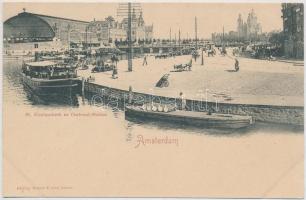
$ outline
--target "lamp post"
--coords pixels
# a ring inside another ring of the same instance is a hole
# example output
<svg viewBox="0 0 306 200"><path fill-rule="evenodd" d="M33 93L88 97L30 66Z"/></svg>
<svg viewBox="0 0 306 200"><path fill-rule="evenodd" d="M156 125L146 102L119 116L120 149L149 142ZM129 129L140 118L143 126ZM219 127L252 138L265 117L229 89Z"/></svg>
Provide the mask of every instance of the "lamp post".
<svg viewBox="0 0 306 200"><path fill-rule="evenodd" d="M197 34L197 17L195 17L195 49L198 50L198 42L197 39L198 41Z"/></svg>
<svg viewBox="0 0 306 200"><path fill-rule="evenodd" d="M88 45L87 42L88 44L87 38L88 26L86 26L85 31L85 43L84 44L86 51L88 46L86 45Z"/></svg>
<svg viewBox="0 0 306 200"><path fill-rule="evenodd" d="M128 19L127 26L127 36L128 52L127 50L128 56L128 71L131 72L133 68L132 64L133 54L133 41L134 35L136 39L136 36L134 32L136 27L132 27L134 26L134 23L132 23L132 16L137 15L135 16L139 16L141 14L142 10L140 4L141 3L128 2L126 3L119 3L119 7L117 10L117 16L120 17L126 18ZM132 12L133 10L133 14Z"/></svg>
<svg viewBox="0 0 306 200"><path fill-rule="evenodd" d="M131 12L132 6L130 2L128 4L128 30L127 34L128 32L128 38L127 36L128 40L128 71L132 71L132 40L131 42L132 38L132 25Z"/></svg>
<svg viewBox="0 0 306 200"><path fill-rule="evenodd" d="M202 49L202 56L201 54L202 58L201 61L201 65L204 65L204 60L203 51L203 47Z"/></svg>
<svg viewBox="0 0 306 200"><path fill-rule="evenodd" d="M71 43L70 38L71 40L70 35L70 25L69 23L67 27L68 35L67 33L68 37L68 51L70 51L70 45Z"/></svg>

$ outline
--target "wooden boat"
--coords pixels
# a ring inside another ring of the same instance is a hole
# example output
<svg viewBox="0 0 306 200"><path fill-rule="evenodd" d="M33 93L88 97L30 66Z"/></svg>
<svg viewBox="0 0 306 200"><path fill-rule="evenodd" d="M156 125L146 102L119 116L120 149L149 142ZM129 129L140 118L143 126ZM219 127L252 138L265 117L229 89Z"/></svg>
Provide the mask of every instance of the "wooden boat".
<svg viewBox="0 0 306 200"><path fill-rule="evenodd" d="M49 92L59 92L57 91L63 92L67 89L76 89L79 83L79 79L77 76L75 68L72 66L50 61L39 61L35 62L24 63L22 67L22 75L23 82L31 88L31 89L40 93Z"/></svg>
<svg viewBox="0 0 306 200"><path fill-rule="evenodd" d="M35 61L50 61L55 62L61 64L69 65L73 65L75 64L74 59L75 58L65 55L61 54L63 55L49 56L43 56L39 57L39 59Z"/></svg>
<svg viewBox="0 0 306 200"><path fill-rule="evenodd" d="M45 60L53 61L62 59L58 56L54 56L47 55L39 57L42 59L40 60L47 61Z"/></svg>
<svg viewBox="0 0 306 200"><path fill-rule="evenodd" d="M233 129L246 127L254 123L253 117L249 116L245 116L228 114L214 113L200 112L171 109L167 108L168 107L161 108L161 106L151 106L146 105L142 106L126 106L125 113L126 117L132 117L139 118L143 120L156 120L166 122L176 123L198 127Z"/></svg>

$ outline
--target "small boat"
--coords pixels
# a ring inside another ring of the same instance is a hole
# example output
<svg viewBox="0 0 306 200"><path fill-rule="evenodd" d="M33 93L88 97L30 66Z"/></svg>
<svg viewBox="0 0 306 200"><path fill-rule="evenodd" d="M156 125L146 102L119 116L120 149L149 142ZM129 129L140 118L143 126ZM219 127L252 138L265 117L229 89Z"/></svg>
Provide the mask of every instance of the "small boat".
<svg viewBox="0 0 306 200"><path fill-rule="evenodd" d="M24 63L22 67L22 76L23 82L33 90L41 93L58 92L62 92L66 89L77 89L79 84L79 79L77 76L75 67L68 65L50 61L38 61L32 62Z"/></svg>
<svg viewBox="0 0 306 200"><path fill-rule="evenodd" d="M58 56L54 56L46 55L45 56L41 56L41 60L46 61L46 60L53 61L62 59Z"/></svg>
<svg viewBox="0 0 306 200"><path fill-rule="evenodd" d="M159 121L175 123L199 127L211 128L232 129L244 128L254 123L254 119L250 116L245 116L229 114L216 113L200 112L180 110L175 109L175 108L164 105L151 106L151 105L146 104L142 106L125 106L125 116L128 117L139 118L143 120L155 120Z"/></svg>
<svg viewBox="0 0 306 200"><path fill-rule="evenodd" d="M66 55L61 54L63 55L50 56L46 55L48 56L43 56L39 57L39 59L35 61L50 61L62 64L70 64L74 63L74 58Z"/></svg>

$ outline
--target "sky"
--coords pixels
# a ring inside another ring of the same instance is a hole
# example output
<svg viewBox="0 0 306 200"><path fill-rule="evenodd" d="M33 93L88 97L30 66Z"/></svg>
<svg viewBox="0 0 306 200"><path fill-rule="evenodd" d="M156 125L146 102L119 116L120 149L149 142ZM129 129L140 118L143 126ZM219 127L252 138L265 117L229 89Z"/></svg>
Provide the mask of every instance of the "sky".
<svg viewBox="0 0 306 200"><path fill-rule="evenodd" d="M179 28L181 31L181 38L194 38L195 34L195 17L197 17L198 29L198 38L210 38L213 32L222 32L224 25L225 32L232 31L236 31L238 14L242 13L242 18L246 21L249 12L253 9L257 15L258 21L262 26L262 31L265 32L282 29L281 3L162 3L158 3L141 3L144 18L146 25L154 24L154 38L169 38L171 27L172 38L178 37ZM23 7L28 12L68 18L87 21L91 21L95 18L97 20L101 20L110 15L116 18L118 3L98 3L94 2L88 3L44 3L22 2L9 3L7 2L3 4L3 21L22 12Z"/></svg>

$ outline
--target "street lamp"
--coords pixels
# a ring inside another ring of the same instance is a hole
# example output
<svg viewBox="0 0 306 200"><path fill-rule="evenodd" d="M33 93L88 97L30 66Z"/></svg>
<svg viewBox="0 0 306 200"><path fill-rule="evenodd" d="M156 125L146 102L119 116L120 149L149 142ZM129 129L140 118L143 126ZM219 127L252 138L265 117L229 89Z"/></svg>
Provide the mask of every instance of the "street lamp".
<svg viewBox="0 0 306 200"><path fill-rule="evenodd" d="M201 65L204 65L204 60L203 51L203 47L202 49L202 56L201 54L202 58L201 61Z"/></svg>

